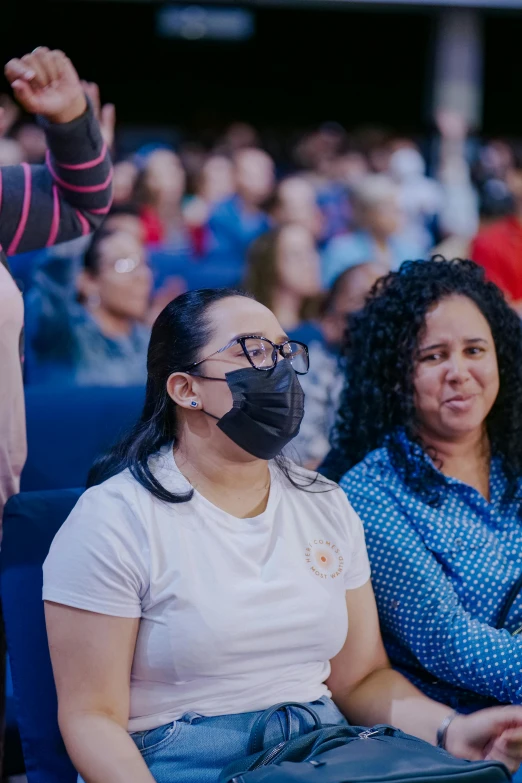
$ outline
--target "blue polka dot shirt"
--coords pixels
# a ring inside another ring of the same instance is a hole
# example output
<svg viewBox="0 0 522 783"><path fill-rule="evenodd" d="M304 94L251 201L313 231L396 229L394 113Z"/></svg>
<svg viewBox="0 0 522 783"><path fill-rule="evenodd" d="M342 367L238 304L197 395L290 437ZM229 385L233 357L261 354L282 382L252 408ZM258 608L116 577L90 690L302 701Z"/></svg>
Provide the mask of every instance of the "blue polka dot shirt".
<svg viewBox="0 0 522 783"><path fill-rule="evenodd" d="M372 452L339 482L364 524L383 636L391 661L430 696L455 706L462 706L462 693L471 696L489 697L501 702L522 703L522 636L512 635L522 624L522 594L518 595L502 631L494 627L506 597L522 571L522 526L517 514L521 500L502 503L507 481L499 457L492 460L490 479L490 503L475 489L454 478L444 477L445 490L439 507L430 506L407 488L391 463L388 449L384 447ZM414 459L426 460L439 481L442 476L422 449L416 445L413 449ZM407 438L402 431L394 437Z"/></svg>

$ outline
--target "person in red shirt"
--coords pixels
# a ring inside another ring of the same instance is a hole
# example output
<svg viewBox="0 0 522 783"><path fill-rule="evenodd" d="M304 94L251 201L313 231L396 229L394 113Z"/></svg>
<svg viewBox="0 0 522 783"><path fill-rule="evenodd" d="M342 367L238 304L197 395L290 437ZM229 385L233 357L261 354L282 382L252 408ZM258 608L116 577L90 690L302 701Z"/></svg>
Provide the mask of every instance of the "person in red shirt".
<svg viewBox="0 0 522 783"><path fill-rule="evenodd" d="M512 214L496 221L480 230L471 247L471 258L485 269L488 279L497 284L505 294L514 308L522 317L522 159L514 160L513 166L506 175L506 182L513 200L513 209Z"/></svg>

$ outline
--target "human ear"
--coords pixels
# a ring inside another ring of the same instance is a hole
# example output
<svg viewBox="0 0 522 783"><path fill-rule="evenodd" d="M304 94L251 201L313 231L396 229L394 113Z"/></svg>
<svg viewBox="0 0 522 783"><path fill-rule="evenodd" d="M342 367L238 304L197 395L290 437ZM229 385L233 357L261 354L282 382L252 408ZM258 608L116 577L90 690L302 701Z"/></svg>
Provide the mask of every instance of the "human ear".
<svg viewBox="0 0 522 783"><path fill-rule="evenodd" d="M175 404L183 408L197 409L199 402L198 396L194 388L193 379L190 375L181 372L177 372L170 375L167 381L167 392Z"/></svg>

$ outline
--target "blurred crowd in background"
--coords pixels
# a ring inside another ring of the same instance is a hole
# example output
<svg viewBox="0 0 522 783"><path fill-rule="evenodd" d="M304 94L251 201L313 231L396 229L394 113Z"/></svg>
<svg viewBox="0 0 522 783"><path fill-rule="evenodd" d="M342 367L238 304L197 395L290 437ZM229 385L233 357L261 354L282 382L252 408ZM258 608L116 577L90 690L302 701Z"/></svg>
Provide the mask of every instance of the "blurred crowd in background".
<svg viewBox="0 0 522 783"><path fill-rule="evenodd" d="M302 463L315 468L328 450L328 437L342 383L341 344L347 315L360 309L377 279L410 258L469 257L485 266L491 279L499 284L514 307L522 311L522 160L515 145L501 139L481 140L470 136L463 117L453 112L439 112L436 138L402 138L378 128L350 132L331 122L300 135L290 144L286 138L267 144L252 125L235 123L213 139L183 138L176 149L152 139L123 158L115 141L115 107L101 106L96 85L84 85L102 122L104 136L115 160L113 208L96 235L42 251L10 258L11 270L25 296L25 384L104 386L142 385L145 381L148 338L153 319L170 300L187 289L231 285L246 289L273 310L289 336L309 344L312 371L301 379L307 396L306 414L295 448ZM0 132L0 165L41 162L45 156L45 137L39 126L25 121L9 98L3 95L4 122Z"/></svg>

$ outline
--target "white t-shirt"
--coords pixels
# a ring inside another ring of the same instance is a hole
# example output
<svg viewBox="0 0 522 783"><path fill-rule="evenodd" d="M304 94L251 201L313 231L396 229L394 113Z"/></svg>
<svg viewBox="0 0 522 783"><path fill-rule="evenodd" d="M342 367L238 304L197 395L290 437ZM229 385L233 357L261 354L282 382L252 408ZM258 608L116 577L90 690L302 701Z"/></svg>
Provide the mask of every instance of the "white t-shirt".
<svg viewBox="0 0 522 783"><path fill-rule="evenodd" d="M190 710L209 717L260 710L284 701L310 702L330 693L324 683L330 672L329 660L343 648L348 626L345 591L362 586L371 576L361 522L339 487L315 483L308 492L294 488L275 466L271 466L271 488L266 510L255 518L239 519L218 508L195 491L190 501L173 505L156 499L126 471L85 492L56 536L44 566L43 599L102 614L141 619L132 669L129 731L149 730L177 719ZM150 461L157 479L171 491L186 492L191 488L175 464L170 446ZM296 467L305 482L315 475Z"/></svg>

